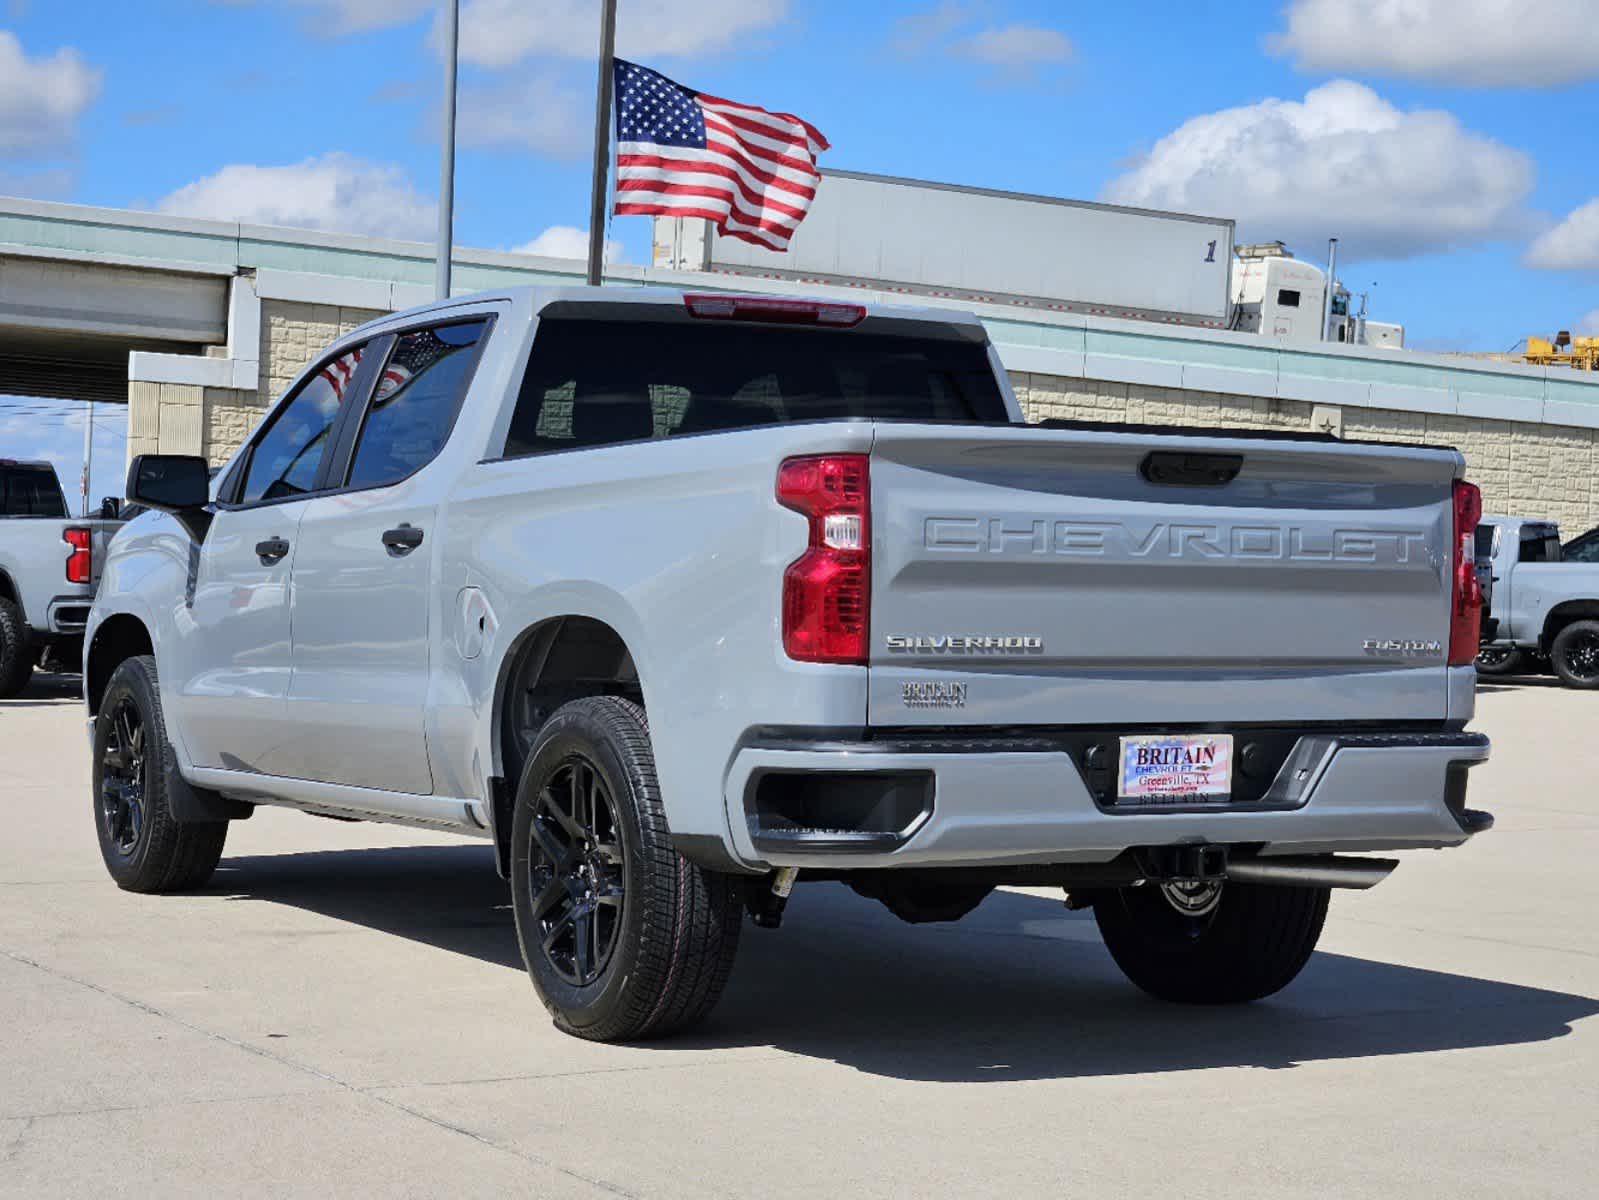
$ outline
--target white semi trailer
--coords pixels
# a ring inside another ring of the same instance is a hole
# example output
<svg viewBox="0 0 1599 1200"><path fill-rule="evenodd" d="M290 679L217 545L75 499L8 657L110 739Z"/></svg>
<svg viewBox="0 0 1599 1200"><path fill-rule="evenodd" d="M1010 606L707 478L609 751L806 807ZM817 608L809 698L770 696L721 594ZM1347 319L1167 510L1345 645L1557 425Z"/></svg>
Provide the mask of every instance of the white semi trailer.
<svg viewBox="0 0 1599 1200"><path fill-rule="evenodd" d="M715 234L704 219L656 218L653 257L656 266L867 288L874 291L1223 328L1229 320L1229 280L1234 221L842 171L827 170L808 215L784 254Z"/></svg>
<svg viewBox="0 0 1599 1200"><path fill-rule="evenodd" d="M809 214L784 253L716 234L703 218L655 218L652 261L657 267L863 288L878 292L1252 332L1293 342L1319 342L1327 277L1317 266L1294 259L1278 242L1249 248L1249 257L1234 257L1234 220L826 169ZM1402 346L1403 329L1348 315L1348 292L1337 289L1327 340Z"/></svg>

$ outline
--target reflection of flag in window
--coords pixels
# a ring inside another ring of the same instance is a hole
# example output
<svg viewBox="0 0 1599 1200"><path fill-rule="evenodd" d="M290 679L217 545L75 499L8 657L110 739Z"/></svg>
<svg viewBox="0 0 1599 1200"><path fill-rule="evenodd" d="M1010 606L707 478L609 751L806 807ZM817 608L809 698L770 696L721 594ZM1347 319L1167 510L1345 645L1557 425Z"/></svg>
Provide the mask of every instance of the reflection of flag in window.
<svg viewBox="0 0 1599 1200"><path fill-rule="evenodd" d="M333 361L318 374L332 386L336 400L342 401L345 389L353 378L361 358L362 350L358 348Z"/></svg>
<svg viewBox="0 0 1599 1200"><path fill-rule="evenodd" d="M401 337L385 367L374 398L375 403L387 402L406 387L415 377L422 374L447 356L465 347L445 343L430 329L409 333Z"/></svg>

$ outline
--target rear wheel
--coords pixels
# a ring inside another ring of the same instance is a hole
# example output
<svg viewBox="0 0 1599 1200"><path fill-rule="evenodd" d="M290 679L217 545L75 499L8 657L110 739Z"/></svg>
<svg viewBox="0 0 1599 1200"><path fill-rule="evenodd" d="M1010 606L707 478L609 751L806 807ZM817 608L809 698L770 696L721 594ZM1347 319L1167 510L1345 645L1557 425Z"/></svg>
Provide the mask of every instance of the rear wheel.
<svg viewBox="0 0 1599 1200"><path fill-rule="evenodd" d="M92 773L95 817L102 856L110 876L125 890L152 893L181 891L203 885L215 871L225 842L228 823L189 824L176 822L169 807L168 780L177 768L166 736L153 656L138 656L125 660L111 676L96 716Z"/></svg>
<svg viewBox="0 0 1599 1200"><path fill-rule="evenodd" d="M636 703L616 697L589 697L562 706L540 730L519 786L514 813L511 850L512 903L520 945L531 979L559 1029L590 1040L615 1041L659 1036L687 1029L702 1020L717 1002L731 970L742 920L742 893L735 879L688 863L672 846L658 787L645 714Z"/></svg>
<svg viewBox="0 0 1599 1200"><path fill-rule="evenodd" d="M1130 980L1151 995L1174 1002L1208 1004L1248 1002L1268 996L1290 983L1305 966L1320 936L1328 907L1329 889L1232 883L1146 884L1105 893L1095 903L1095 917L1110 954Z"/></svg>
<svg viewBox="0 0 1599 1200"><path fill-rule="evenodd" d="M1506 676L1524 673L1527 667L1523 653L1515 647L1495 646L1485 646L1480 649L1476 659L1476 667L1478 674L1488 676Z"/></svg>
<svg viewBox="0 0 1599 1200"><path fill-rule="evenodd" d="M1556 674L1566 686L1584 689L1599 688L1599 621L1579 620L1565 626L1554 639L1550 651L1551 664Z"/></svg>
<svg viewBox="0 0 1599 1200"><path fill-rule="evenodd" d="M36 650L30 643L27 626L20 608L11 600L0 597L0 698L10 698L19 694L27 684L33 671L36 658Z"/></svg>

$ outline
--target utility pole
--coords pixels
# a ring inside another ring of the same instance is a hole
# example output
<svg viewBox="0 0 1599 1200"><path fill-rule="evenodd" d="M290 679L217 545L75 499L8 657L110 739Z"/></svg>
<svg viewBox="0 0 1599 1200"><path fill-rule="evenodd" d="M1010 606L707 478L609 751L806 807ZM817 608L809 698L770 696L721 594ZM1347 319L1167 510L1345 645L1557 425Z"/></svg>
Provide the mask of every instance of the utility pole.
<svg viewBox="0 0 1599 1200"><path fill-rule="evenodd" d="M1324 297L1324 307L1322 316L1321 341L1330 340L1329 334L1334 293L1338 238L1329 238L1329 244L1327 274Z"/></svg>
<svg viewBox="0 0 1599 1200"><path fill-rule="evenodd" d="M616 0L603 0L596 105L587 277L588 284L596 287L602 283L606 201L610 146L610 119L614 74Z"/></svg>
<svg viewBox="0 0 1599 1200"><path fill-rule="evenodd" d="M441 143L441 171L436 271L436 299L449 299L451 288L451 261L453 249L453 203L456 123L456 91L458 56L459 0L444 0L445 69Z"/></svg>
<svg viewBox="0 0 1599 1200"><path fill-rule="evenodd" d="M89 510L91 485L91 474L94 428L95 404L94 400L89 400L83 448L83 465L81 483L81 517L88 518L90 514Z"/></svg>

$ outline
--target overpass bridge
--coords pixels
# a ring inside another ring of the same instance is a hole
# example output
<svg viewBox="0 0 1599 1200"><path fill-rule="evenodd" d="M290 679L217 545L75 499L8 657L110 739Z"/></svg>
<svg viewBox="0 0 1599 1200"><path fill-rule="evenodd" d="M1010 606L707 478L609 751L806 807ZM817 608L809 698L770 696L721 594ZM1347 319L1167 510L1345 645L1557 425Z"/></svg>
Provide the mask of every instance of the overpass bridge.
<svg viewBox="0 0 1599 1200"><path fill-rule="evenodd" d="M129 404L129 454L159 450L225 459L311 356L338 334L375 316L431 299L431 245L16 199L0 199L0 393L120 401ZM973 306L991 333L1030 419L1061 417L1168 424L1326 430L1351 438L1378 437L1456 445L1465 453L1490 509L1554 516L1573 531L1599 522L1599 378L1564 369L1331 344L1292 347L1256 336L993 305ZM579 284L584 264L499 251L457 248L453 270L457 293L522 284ZM608 269L608 284L851 296L893 303L904 298L855 288L619 265Z"/></svg>

